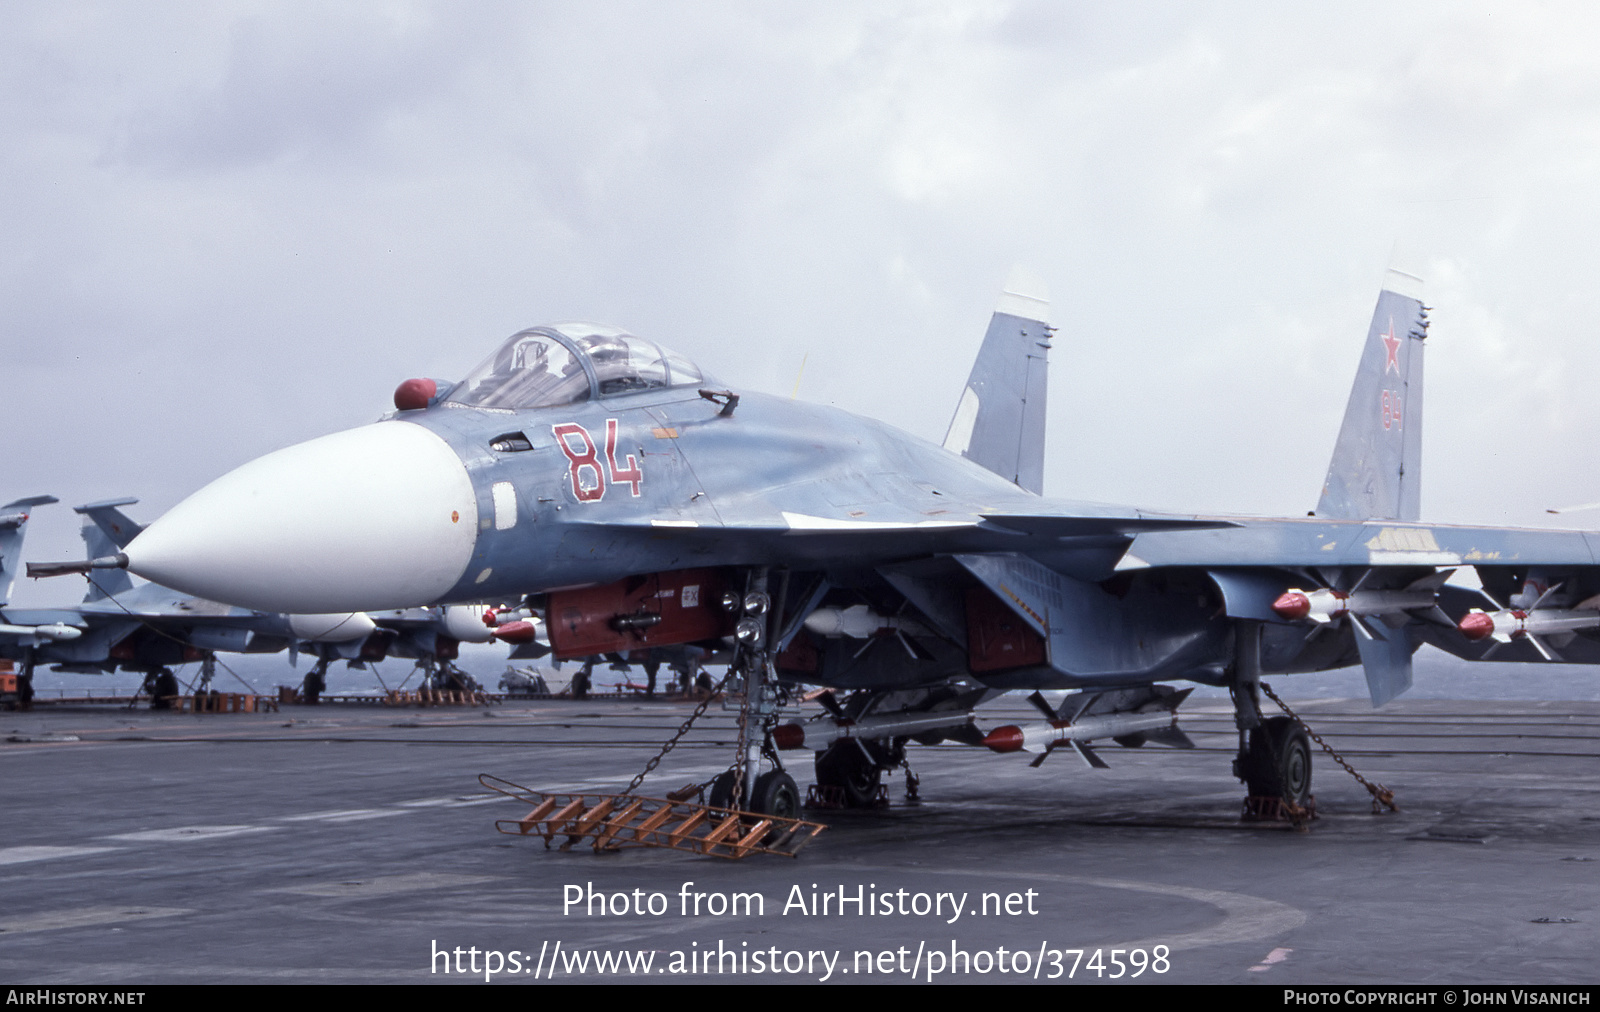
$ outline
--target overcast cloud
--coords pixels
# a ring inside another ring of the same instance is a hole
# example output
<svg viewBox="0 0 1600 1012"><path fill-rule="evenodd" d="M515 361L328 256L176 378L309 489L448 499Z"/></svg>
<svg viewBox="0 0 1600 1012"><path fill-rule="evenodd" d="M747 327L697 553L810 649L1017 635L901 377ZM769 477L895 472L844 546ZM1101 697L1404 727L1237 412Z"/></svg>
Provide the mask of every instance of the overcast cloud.
<svg viewBox="0 0 1600 1012"><path fill-rule="evenodd" d="M1346 4L1309 10L1282 4L859 3L97 4L0 4L0 337L8 437L1 500L52 492L65 504L39 511L27 557L72 558L82 552L69 504L129 493L147 521L226 470L276 447L375 419L408 376L459 377L516 328L575 317L614 323L685 352L726 383L828 402L941 439L1000 284L1019 262L1049 283L1056 326L1046 492L1165 508L1299 515L1314 505L1383 270L1391 265L1425 277L1434 321L1428 350L1425 517L1467 522L1544 524L1547 507L1600 500L1600 401L1594 395L1600 328L1600 15L1584 4ZM67 602L78 588L48 583L19 588L18 603Z"/></svg>

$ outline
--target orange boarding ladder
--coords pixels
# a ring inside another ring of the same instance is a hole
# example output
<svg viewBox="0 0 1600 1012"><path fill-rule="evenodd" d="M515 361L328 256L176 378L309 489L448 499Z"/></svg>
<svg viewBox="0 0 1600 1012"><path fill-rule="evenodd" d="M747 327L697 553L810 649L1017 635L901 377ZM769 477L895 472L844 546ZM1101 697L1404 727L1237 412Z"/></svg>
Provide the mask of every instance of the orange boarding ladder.
<svg viewBox="0 0 1600 1012"><path fill-rule="evenodd" d="M826 827L820 823L680 801L627 795L559 794L534 791L492 775L480 774L481 785L534 806L522 819L496 821L497 830L505 834L543 837L547 848L558 837L565 838L558 848L565 851L581 840L590 839L595 852L612 851L632 846L669 848L735 860L756 853L779 854L792 857Z"/></svg>

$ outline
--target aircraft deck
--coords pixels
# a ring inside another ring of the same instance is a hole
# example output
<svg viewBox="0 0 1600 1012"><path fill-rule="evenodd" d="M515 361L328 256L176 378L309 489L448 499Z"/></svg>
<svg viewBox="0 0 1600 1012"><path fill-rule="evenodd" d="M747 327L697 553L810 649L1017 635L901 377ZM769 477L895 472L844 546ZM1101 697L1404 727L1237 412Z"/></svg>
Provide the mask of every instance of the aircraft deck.
<svg viewBox="0 0 1600 1012"><path fill-rule="evenodd" d="M1296 708L1367 777L1394 788L1402 812L1374 817L1366 790L1319 753L1313 783L1320 818L1305 832L1238 820L1243 788L1230 775L1231 715L1216 699L1184 707L1196 750L1102 748L1111 770L1093 771L1063 752L1032 770L1028 757L953 746L912 749L923 801L907 806L900 775L889 778L892 808L817 814L830 827L797 858L759 857L733 862L666 851L546 851L541 841L496 834L494 819L520 817L520 806L478 786L483 771L549 791L619 791L689 714L688 703L536 700L478 708L285 707L280 713L203 715L64 706L0 715L4 811L0 824L0 978L15 984L286 983L480 983L497 957L497 980L660 982L1096 982L1118 972L1124 982L1264 983L1592 983L1600 939L1600 703L1398 701L1375 713L1362 701L1300 701ZM726 767L733 719L715 707L639 791L657 796ZM1019 699L979 711L986 726L1033 716ZM810 780L810 752L784 753L802 789ZM571 891L601 900L562 912Z"/></svg>

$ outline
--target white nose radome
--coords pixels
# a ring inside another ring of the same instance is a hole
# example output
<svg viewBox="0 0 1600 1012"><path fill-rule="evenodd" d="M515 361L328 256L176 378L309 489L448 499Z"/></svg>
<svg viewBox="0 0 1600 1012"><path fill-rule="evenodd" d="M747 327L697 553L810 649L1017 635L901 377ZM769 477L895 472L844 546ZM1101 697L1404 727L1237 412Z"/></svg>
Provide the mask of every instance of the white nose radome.
<svg viewBox="0 0 1600 1012"><path fill-rule="evenodd" d="M206 598L255 609L307 614L404 608L434 602L462 577L474 548L477 525L476 501L470 478L456 453L436 434L410 422L388 421L329 435L267 454L221 477L183 501L139 534L126 548L129 570L152 581Z"/></svg>

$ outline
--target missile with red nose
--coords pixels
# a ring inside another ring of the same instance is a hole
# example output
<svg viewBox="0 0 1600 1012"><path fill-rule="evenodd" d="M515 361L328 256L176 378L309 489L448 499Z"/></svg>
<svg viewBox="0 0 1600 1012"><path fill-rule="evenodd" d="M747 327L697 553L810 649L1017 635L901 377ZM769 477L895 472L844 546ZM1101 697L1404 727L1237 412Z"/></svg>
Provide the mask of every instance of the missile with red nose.
<svg viewBox="0 0 1600 1012"><path fill-rule="evenodd" d="M1414 584L1408 588L1389 590L1357 590L1346 592L1328 588L1310 590L1290 589L1277 598L1271 606L1273 611L1286 620L1309 619L1320 624L1330 622L1346 615L1369 616L1395 615L1435 607L1437 600L1437 587L1421 588Z"/></svg>
<svg viewBox="0 0 1600 1012"><path fill-rule="evenodd" d="M1178 747L1192 747L1192 743L1177 726L1177 708L1193 689L1175 691L1167 686L1158 685L1145 688L1081 693L1065 701L1054 719L995 728L984 739L982 743L997 753L1024 751L1041 754L1036 766L1053 749L1068 744L1089 764L1103 769L1106 765L1085 743L1096 739L1111 738L1141 744L1147 740ZM1051 712L1036 693L1031 699L1042 711Z"/></svg>
<svg viewBox="0 0 1600 1012"><path fill-rule="evenodd" d="M1491 638L1503 643L1510 642L1515 638L1555 635L1585 629L1600 627L1600 611L1594 608L1554 609L1541 608L1532 610L1506 609L1493 612L1474 610L1461 619L1456 626L1467 639L1475 641Z"/></svg>
<svg viewBox="0 0 1600 1012"><path fill-rule="evenodd" d="M493 631L494 638L499 641L515 644L523 644L536 642L538 637L538 626L532 621L524 620L510 622L496 627Z"/></svg>
<svg viewBox="0 0 1600 1012"><path fill-rule="evenodd" d="M542 622L527 608L499 608L489 607L482 612L481 621L495 640L519 645L537 642Z"/></svg>
<svg viewBox="0 0 1600 1012"><path fill-rule="evenodd" d="M972 724L974 707L1002 693L1000 689L940 686L853 695L842 704L835 701L831 692L823 692L816 698L829 711L807 720L783 724L773 729L772 741L778 749L808 748L820 751L845 738L865 740L914 737L927 744L949 739L975 745L981 736Z"/></svg>
<svg viewBox="0 0 1600 1012"><path fill-rule="evenodd" d="M866 740L905 737L941 732L947 737L959 732L971 723L973 715L969 712L936 711L917 713L894 713L864 716L856 720L840 720L826 713L803 722L799 721L778 726L773 730L772 739L775 746L784 750L806 748L819 751L844 738L856 738Z"/></svg>

